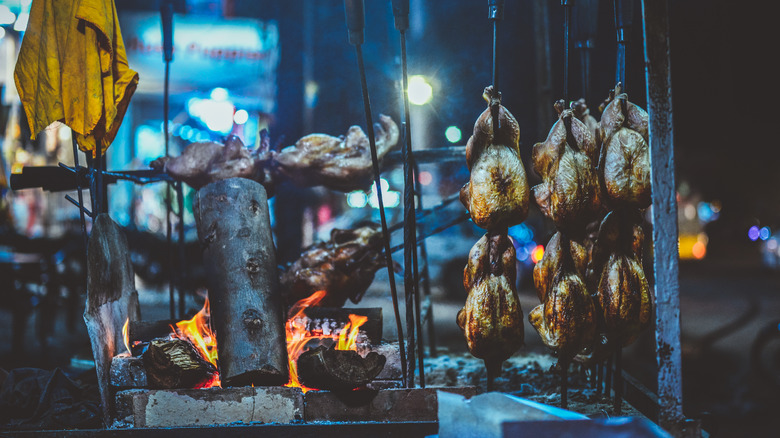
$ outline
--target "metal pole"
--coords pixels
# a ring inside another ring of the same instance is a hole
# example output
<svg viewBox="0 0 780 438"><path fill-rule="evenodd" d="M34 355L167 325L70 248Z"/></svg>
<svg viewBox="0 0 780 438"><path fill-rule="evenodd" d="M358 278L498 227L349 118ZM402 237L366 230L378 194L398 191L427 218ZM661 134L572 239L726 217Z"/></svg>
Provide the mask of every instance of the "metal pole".
<svg viewBox="0 0 780 438"><path fill-rule="evenodd" d="M653 264L655 276L654 293L656 308L656 340L658 371L659 424L666 429L677 429L683 420L680 333L680 312L678 266L678 230L673 139L672 100L668 14L668 0L646 1L642 0L646 85L649 120L649 139L651 168L653 232Z"/></svg>
<svg viewBox="0 0 780 438"><path fill-rule="evenodd" d="M349 38L349 42L355 47L367 126L367 130L374 174L374 179L384 240L386 263L397 328L399 343L399 353L403 359L401 364L404 386L408 387L413 380L413 372L414 362L412 357L411 364L407 363L406 349L403 340L403 332L400 320L400 314L398 306L397 291L393 269L392 252L390 246L390 237L386 219L382 195L377 151L375 141L373 123L371 112L369 95L361 46L364 40L363 30L365 25L364 8L363 0L345 0L345 12ZM409 368L412 368L412 379L408 379L407 374ZM413 356L414 346L409 345L409 354Z"/></svg>
<svg viewBox="0 0 780 438"><path fill-rule="evenodd" d="M163 59L165 67L164 74L164 93L163 98L164 124L163 128L165 153L166 158L170 156L169 145L169 98L170 64L173 58L172 26L173 8L173 3L169 0L165 0L160 4L161 20L161 29L163 44ZM172 193L171 183L166 183L166 190L165 200L166 208L166 222L167 262L169 277L169 310L171 319L175 319L175 308L174 277L173 273L174 267L172 249L172 226L171 221L172 207L171 203ZM181 309L178 317L183 317L183 312ZM184 304L180 303L180 310Z"/></svg>
<svg viewBox="0 0 780 438"><path fill-rule="evenodd" d="M88 239L86 228L86 222L84 208L83 193L79 173L79 162L78 149L75 132L71 131L74 160L74 168L77 180L77 188L80 217L80 222L83 236L85 253L87 251Z"/></svg>
<svg viewBox="0 0 780 438"><path fill-rule="evenodd" d="M570 36L571 8L573 6L574 0L561 0L561 4L564 8L564 71L563 98L567 107L569 96L568 91L569 59Z"/></svg>

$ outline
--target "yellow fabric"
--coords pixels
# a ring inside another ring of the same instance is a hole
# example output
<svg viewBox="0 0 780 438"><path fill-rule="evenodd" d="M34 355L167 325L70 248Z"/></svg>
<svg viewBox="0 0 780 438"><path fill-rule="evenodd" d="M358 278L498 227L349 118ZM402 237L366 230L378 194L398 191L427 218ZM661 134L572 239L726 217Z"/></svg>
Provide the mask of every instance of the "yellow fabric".
<svg viewBox="0 0 780 438"><path fill-rule="evenodd" d="M99 143L104 153L114 139L124 116L131 97L137 86L138 74L129 68L120 29L114 0L33 0L29 21L22 43L14 74L16 85L34 138L42 130L55 121L62 121L76 132L80 148L85 152L94 151Z"/></svg>

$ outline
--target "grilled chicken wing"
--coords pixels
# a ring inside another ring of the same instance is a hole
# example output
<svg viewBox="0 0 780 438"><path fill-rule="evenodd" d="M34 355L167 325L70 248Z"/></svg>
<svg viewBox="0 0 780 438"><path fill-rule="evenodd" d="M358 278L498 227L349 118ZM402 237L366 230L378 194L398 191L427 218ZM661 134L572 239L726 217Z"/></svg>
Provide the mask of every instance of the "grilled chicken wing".
<svg viewBox="0 0 780 438"><path fill-rule="evenodd" d="M351 126L346 136L336 137L325 134L310 134L298 140L295 145L286 147L279 152L275 159L276 170L285 177L303 187L321 185L331 189L345 192L366 188L373 176L372 160L368 137L359 126ZM379 123L374 125L377 154L379 160L398 143L399 127L389 116L379 115Z"/></svg>
<svg viewBox="0 0 780 438"><path fill-rule="evenodd" d="M376 226L366 226L351 230L333 229L329 242L320 242L307 250L280 276L280 281L286 301L291 304L316 292L324 289L328 295L320 302L321 306L342 307L348 298L354 303L358 302L373 281L375 272L385 265L385 260L382 254L382 232Z"/></svg>
<svg viewBox="0 0 780 438"><path fill-rule="evenodd" d="M644 238L640 223L640 217L636 211L613 211L608 214L601 223L589 271L597 286L599 301L604 323L604 330L611 343L621 346L631 344L650 323L653 307L653 297L643 270L641 253Z"/></svg>
<svg viewBox="0 0 780 438"><path fill-rule="evenodd" d="M489 374L494 376L499 373L502 362L508 358L522 346L524 341L523 316L515 286L516 275L515 252L512 242L505 233L494 234L488 233L479 240L470 251L467 265L464 270L464 286L469 294L464 307L457 315L457 323L464 332L469 350L474 356L483 359Z"/></svg>
<svg viewBox="0 0 780 438"><path fill-rule="evenodd" d="M628 101L626 93L622 93L621 84L618 83L610 95L604 108L600 124L600 134L603 144L601 150L599 168L602 174L605 189L610 201L618 206L628 206L642 209L650 205L651 199L650 164L648 141L648 115L643 109Z"/></svg>
<svg viewBox="0 0 780 438"><path fill-rule="evenodd" d="M557 353L559 361L565 364L584 349L591 346L595 337L596 323L594 305L583 278L578 272L570 249L571 245L566 237L562 235L559 254L551 281L546 292L539 292L540 296L544 297L543 303L531 310L528 317L531 324L539 334L546 345Z"/></svg>
<svg viewBox="0 0 780 438"><path fill-rule="evenodd" d="M471 173L470 181L463 186L460 192L460 200L469 211L473 222L480 227L490 230L499 230L522 222L528 215L529 191L525 170L519 155L519 129L517 121L507 109L500 105L500 97L491 86L485 89L483 96L489 104L488 108L482 113L475 124L473 134L468 140L466 150L467 165ZM498 111L499 127L494 136L492 111Z"/></svg>
<svg viewBox="0 0 780 438"><path fill-rule="evenodd" d="M532 189L536 202L545 215L552 219L557 228L573 235L581 234L587 223L594 218L601 207L601 190L597 173L595 168L596 146L595 140L587 126L576 118L572 110L563 108L563 100L556 102L555 107L559 114L559 120L554 124L545 142L534 145L532 159L534 169L544 181Z"/></svg>

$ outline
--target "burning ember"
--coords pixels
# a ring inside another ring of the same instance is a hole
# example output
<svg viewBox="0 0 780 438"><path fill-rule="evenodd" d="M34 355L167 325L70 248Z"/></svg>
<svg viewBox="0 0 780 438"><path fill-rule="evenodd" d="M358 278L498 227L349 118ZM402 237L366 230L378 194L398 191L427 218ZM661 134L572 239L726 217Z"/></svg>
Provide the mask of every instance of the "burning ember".
<svg viewBox="0 0 780 438"><path fill-rule="evenodd" d="M285 386L294 387L301 387L303 391L316 390L316 388L309 388L300 384L297 372L297 361L301 354L310 349L330 342L335 343L335 350L348 350L357 351L357 339L362 325L367 321L367 317L353 314L349 315L350 322L340 329L333 330L326 324L321 327L310 327L310 320L304 313L306 308L315 306L326 297L326 291L319 291L299 301L290 309L290 316L285 324L290 380Z"/></svg>
<svg viewBox="0 0 780 438"><path fill-rule="evenodd" d="M171 338L177 338L189 341L196 349L201 356L213 365L215 369L218 369L217 364L218 353L215 332L211 329L210 320L210 305L207 297L203 307L191 320L184 320L176 323L176 327L171 326L172 331ZM217 371L211 381L205 383L200 388L221 387L221 382Z"/></svg>

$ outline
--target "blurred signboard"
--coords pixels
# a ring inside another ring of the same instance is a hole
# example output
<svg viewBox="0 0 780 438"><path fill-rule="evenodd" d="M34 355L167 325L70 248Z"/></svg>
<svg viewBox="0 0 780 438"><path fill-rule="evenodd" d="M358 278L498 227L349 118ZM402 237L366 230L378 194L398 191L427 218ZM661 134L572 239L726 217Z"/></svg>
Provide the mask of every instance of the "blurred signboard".
<svg viewBox="0 0 780 438"><path fill-rule="evenodd" d="M233 102L242 107L269 113L273 112L276 92L276 71L279 60L279 32L275 22L243 18L218 18L203 16L174 15L173 25L174 57L170 72L170 92L172 96L185 94L189 96L207 95L212 89L219 87L227 89ZM120 17L120 23L130 67L139 72L139 84L136 93L140 98L162 96L163 91L164 71L160 15L155 13L135 13L125 12Z"/></svg>

